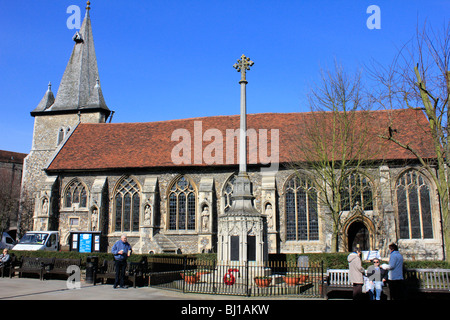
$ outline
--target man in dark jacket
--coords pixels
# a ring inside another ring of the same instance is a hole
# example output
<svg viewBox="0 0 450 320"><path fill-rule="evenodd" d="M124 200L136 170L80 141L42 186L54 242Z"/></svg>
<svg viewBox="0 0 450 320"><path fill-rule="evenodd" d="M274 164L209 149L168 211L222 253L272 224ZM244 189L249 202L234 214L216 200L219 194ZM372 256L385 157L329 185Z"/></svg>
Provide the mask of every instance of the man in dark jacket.
<svg viewBox="0 0 450 320"><path fill-rule="evenodd" d="M10 258L11 259L7 249L6 247L3 251L3 254L0 254L0 267L4 265L6 265L10 262Z"/></svg>
<svg viewBox="0 0 450 320"><path fill-rule="evenodd" d="M114 256L115 262L115 266L116 274L115 278L114 289L120 284L120 288L126 288L124 284L125 278L125 273L127 265L127 258L131 255L132 251L132 247L127 241L127 235L122 235L120 240L115 243L112 248L112 252Z"/></svg>

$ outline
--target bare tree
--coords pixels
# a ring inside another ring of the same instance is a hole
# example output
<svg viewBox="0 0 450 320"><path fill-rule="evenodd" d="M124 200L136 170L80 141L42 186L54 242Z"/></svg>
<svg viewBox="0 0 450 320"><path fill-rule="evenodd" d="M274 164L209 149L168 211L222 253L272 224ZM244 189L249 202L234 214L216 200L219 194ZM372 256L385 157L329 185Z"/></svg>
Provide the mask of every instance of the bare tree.
<svg viewBox="0 0 450 320"><path fill-rule="evenodd" d="M426 131L432 138L435 155L432 159L427 158L407 141L402 140L396 133L396 128L391 127L391 123L385 125L389 127L389 133L381 137L392 142L412 153L418 160L433 179L437 187L440 200L442 227L444 236L445 250L444 254L447 260L450 261L450 239L449 200L450 182L448 168L450 161L449 126L450 73L449 69L450 57L450 23L446 23L440 31L436 32L425 24L421 29L417 28L415 36L399 50L398 54L387 68L378 63L374 63L369 69L378 89L377 98L378 103L385 108L421 108L428 119L428 126L417 129Z"/></svg>
<svg viewBox="0 0 450 320"><path fill-rule="evenodd" d="M299 134L295 136L293 144L295 148L291 151L291 164L296 172L305 171L310 172L310 177L317 189L318 200L325 213L332 220L332 243L331 250L335 252L339 251L344 210L358 203L361 190L351 193L345 192L344 184L358 174L363 173L370 160L380 153L381 145L376 143L371 132L371 114L370 109L371 103L369 96L365 92L360 73L349 76L339 64L335 63L334 70L326 70L321 72L321 81L311 91L308 97L311 112L299 127Z"/></svg>
<svg viewBox="0 0 450 320"><path fill-rule="evenodd" d="M34 199L30 196L28 192L22 190L20 201L19 212L20 212L19 216L18 225L18 236L20 237L28 231L33 230L33 226L34 204Z"/></svg>
<svg viewBox="0 0 450 320"><path fill-rule="evenodd" d="M7 170L0 170L0 237L6 229L8 230L12 222L17 220L18 211L19 205L19 197L18 188L14 188L14 182L9 171Z"/></svg>

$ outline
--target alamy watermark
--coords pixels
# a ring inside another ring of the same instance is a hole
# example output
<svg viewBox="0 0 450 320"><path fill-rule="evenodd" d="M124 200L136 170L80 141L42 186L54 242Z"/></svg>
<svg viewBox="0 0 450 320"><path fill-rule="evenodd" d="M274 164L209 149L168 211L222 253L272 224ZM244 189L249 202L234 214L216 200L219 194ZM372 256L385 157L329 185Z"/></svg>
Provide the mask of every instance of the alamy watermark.
<svg viewBox="0 0 450 320"><path fill-rule="evenodd" d="M190 131L184 128L174 130L171 136L171 140L180 142L174 146L171 153L171 159L174 165L200 165L204 164L211 165L235 164L239 157L239 145L240 129L226 129L225 136L221 130L214 128L209 129L203 132L202 125L202 121L194 121L194 136L192 137ZM254 164L271 165L268 167L261 167L261 174L277 171L279 167L279 129L270 129L270 141L268 137L269 130L265 129L248 129L246 133L248 144L248 164ZM381 10L379 6L375 5L370 5L365 12L370 15L366 22L367 29L381 29ZM70 14L66 22L67 29L80 29L81 25L81 11L79 6L75 5L71 5L67 7L66 13ZM75 271L68 279L68 286L74 286L74 277L78 277ZM208 142L211 141L204 149L203 142ZM237 147L235 153L235 141L237 141Z"/></svg>
<svg viewBox="0 0 450 320"><path fill-rule="evenodd" d="M239 159L240 129L226 129L225 132L216 128L210 128L203 132L203 121L194 121L193 137L190 130L184 128L180 128L173 131L171 137L171 141L178 142L172 149L171 154L172 163L176 165L220 165L227 164L231 165L236 164ZM254 164L271 165L268 167L261 167L261 174L277 171L279 167L279 129L247 129L246 134L248 145L248 164ZM204 147L204 142L210 142Z"/></svg>
<svg viewBox="0 0 450 320"><path fill-rule="evenodd" d="M376 29L381 29L381 10L379 6L375 5L371 5L367 8L366 12L367 14L371 14L368 18L366 22L366 24L367 28L371 30Z"/></svg>
<svg viewBox="0 0 450 320"><path fill-rule="evenodd" d="M81 271L79 266L75 265L71 265L67 268L66 273L70 275L69 276L66 282L66 285L67 289L81 289Z"/></svg>
<svg viewBox="0 0 450 320"><path fill-rule="evenodd" d="M366 21L366 25L368 29L381 29L381 8L377 5L371 5L367 8L366 13L370 15ZM71 5L67 7L66 13L71 15L67 18L66 24L68 29L80 29L81 25L81 11L79 6L75 5Z"/></svg>
<svg viewBox="0 0 450 320"><path fill-rule="evenodd" d="M71 6L67 7L66 13L71 14L67 20L66 23L68 29L80 29L81 27L81 11L79 6L75 5L69 5Z"/></svg>

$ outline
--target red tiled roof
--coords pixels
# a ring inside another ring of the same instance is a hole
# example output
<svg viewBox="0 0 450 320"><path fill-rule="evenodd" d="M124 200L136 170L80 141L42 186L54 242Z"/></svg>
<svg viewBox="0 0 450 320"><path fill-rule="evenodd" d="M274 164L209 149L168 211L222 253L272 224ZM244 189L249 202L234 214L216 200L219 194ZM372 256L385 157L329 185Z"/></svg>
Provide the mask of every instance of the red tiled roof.
<svg viewBox="0 0 450 320"><path fill-rule="evenodd" d="M238 164L237 155L238 146L234 141L234 153L227 141L227 136L239 127L239 116L216 116L210 117L142 123L94 124L80 123L48 167L47 171L100 170L136 168L223 165ZM376 111L370 112L370 132L367 138L373 145L383 143L382 152L372 155L370 160L385 160L416 159L411 153L393 143L380 139L379 134L387 134L389 125L396 130L395 138L414 147L425 158L434 158L433 146L428 127L428 121L421 110L404 109L406 110ZM290 161L296 137L301 136L302 124L312 120L313 113L268 113L247 115L247 127L255 129L258 134L263 133L263 128L268 130L268 151L270 155L270 139L272 130L279 129L279 163L285 163ZM212 164L201 153L207 155L211 151L214 139L203 141L202 150L195 148L195 139L202 139L204 132L222 135L223 141L223 157ZM184 149L191 152L191 162L183 164L176 164L171 157L175 146L181 147L178 135L172 140L172 134L178 132L189 134L191 149ZM248 154L255 154L260 145L249 145ZM227 153L235 156L228 159ZM298 160L304 160L299 153ZM257 163L265 162L258 158ZM248 163L255 163L251 158ZM217 129L214 131L206 131L210 129Z"/></svg>
<svg viewBox="0 0 450 320"><path fill-rule="evenodd" d="M24 158L28 155L27 154L15 152L0 150L0 162L17 163L23 163Z"/></svg>

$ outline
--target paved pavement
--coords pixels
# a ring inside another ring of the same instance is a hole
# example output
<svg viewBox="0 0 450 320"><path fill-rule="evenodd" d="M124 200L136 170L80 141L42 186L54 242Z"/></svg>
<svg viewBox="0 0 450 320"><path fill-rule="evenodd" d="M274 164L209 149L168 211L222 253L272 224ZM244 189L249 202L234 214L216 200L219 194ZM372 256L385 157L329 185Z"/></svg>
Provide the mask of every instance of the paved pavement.
<svg viewBox="0 0 450 320"><path fill-rule="evenodd" d="M225 319L233 319L237 316L243 316L249 319L253 316L258 316L258 319L279 319L283 315L287 317L300 309L302 310L311 303L324 303L324 301L305 299L299 302L299 297L246 297L223 295L186 294L179 292L151 287L143 287L123 289L114 289L112 284L88 284L82 281L80 289L68 289L66 280L59 280L55 279L42 281L38 279L13 277L15 278L0 278L0 309L14 310L20 318L33 319L38 315L43 318L49 318L56 315L67 319L72 316L89 319L111 315L115 317L153 317L154 315L168 319L180 319L187 316L194 316L194 319L206 318Z"/></svg>
<svg viewBox="0 0 450 320"><path fill-rule="evenodd" d="M63 313L66 319L70 314L95 317L100 316L105 316L107 312L112 312L117 315L129 316L134 310L163 311L164 317L168 319L174 319L186 316L202 316L210 318L234 318L238 316L258 316L258 319L278 319L291 315L295 312L309 310L316 312L320 310L321 316L335 317L337 305L321 299L310 299L297 296L269 297L249 297L222 295L186 294L179 292L151 287L143 287L123 289L113 289L112 284L88 284L82 281L80 289L68 289L66 280L44 280L13 277L15 278L0 278L0 308L12 308L25 319L29 316L33 318L38 314L47 314L56 310ZM362 304L363 308L373 308L373 306ZM386 310L389 305L383 305L382 309ZM354 310L355 304L348 305ZM77 301L86 301L81 304ZM339 305L345 301L340 300ZM89 305L87 300L92 300ZM29 304L34 301L34 306ZM124 304L121 300L126 300Z"/></svg>
<svg viewBox="0 0 450 320"><path fill-rule="evenodd" d="M112 284L88 284L82 281L80 289L68 289L66 280L44 280L16 277L11 279L7 278L0 278L0 308L14 310L19 317L33 319L38 315L47 318L56 314L68 319L72 314L76 317L91 318L104 317L111 314L117 317L144 316L148 317L156 315L168 319L181 319L187 316L192 316L196 319L204 318L229 319L241 318L250 319L254 316L260 319L280 319L291 316L296 313L308 314L309 310L317 312L324 318L335 318L341 314L335 310L353 310L365 312L374 308L381 308L385 312L389 310L395 311L398 305L382 304L352 304L351 300L335 302L326 301L322 299L303 299L297 296L271 297L247 297L220 295L186 294L179 292L149 287L143 287L123 289L113 289ZM401 305L403 315L407 318L406 314L416 316L411 312L417 312L417 308L406 308L406 305ZM437 304L434 309L441 306Z"/></svg>
<svg viewBox="0 0 450 320"><path fill-rule="evenodd" d="M151 287L142 287L123 289L114 289L111 284L98 284L96 285L88 284L82 281L79 289L73 288L68 288L66 280L46 280L42 281L38 279L26 278L3 278L0 279L0 300L101 300L169 300L192 299L206 299L201 295L184 294L179 292L158 289Z"/></svg>
<svg viewBox="0 0 450 320"><path fill-rule="evenodd" d="M68 289L66 280L59 280L55 279L42 281L38 279L13 277L12 279L6 278L0 278L0 300L256 300L261 298L221 295L187 294L180 292L150 287L142 287L123 289L114 289L111 284L98 284L96 285L88 284L82 281L80 289ZM278 297L276 298L269 298L269 300L298 300L298 297ZM265 301L268 298L264 297Z"/></svg>

